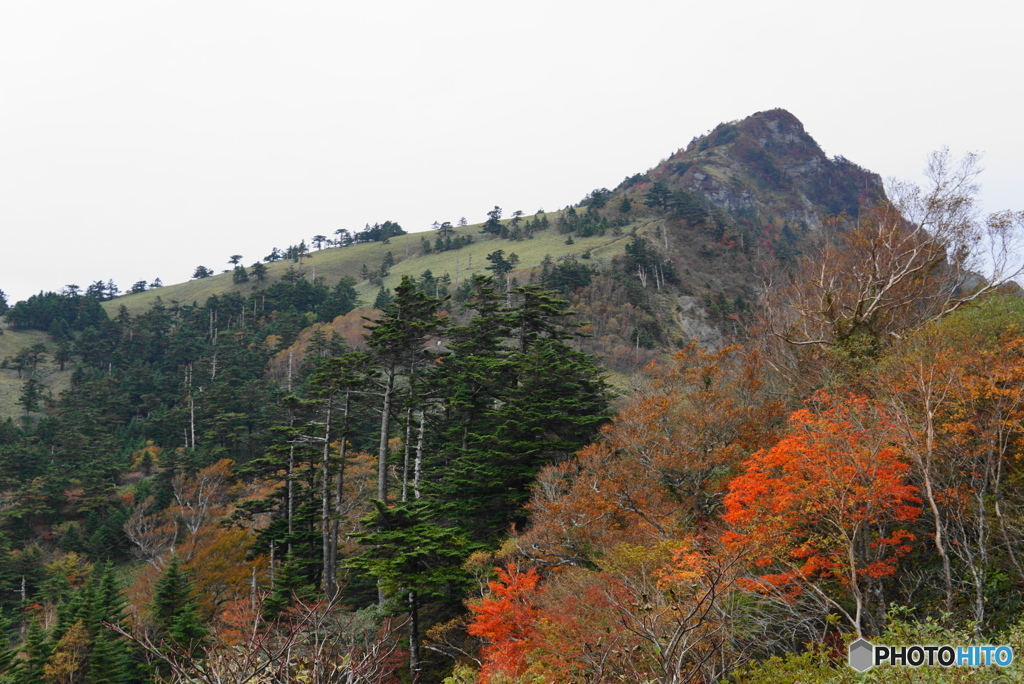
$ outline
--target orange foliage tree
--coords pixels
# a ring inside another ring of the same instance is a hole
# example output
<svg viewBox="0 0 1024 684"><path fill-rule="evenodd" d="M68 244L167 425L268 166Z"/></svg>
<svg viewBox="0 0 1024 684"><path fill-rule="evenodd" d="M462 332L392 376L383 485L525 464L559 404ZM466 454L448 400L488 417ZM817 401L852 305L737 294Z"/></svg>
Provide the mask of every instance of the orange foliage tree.
<svg viewBox="0 0 1024 684"><path fill-rule="evenodd" d="M513 563L507 568L496 568L498 579L489 583L493 598L486 598L477 603L469 603L469 608L476 615L468 627L469 634L485 638L489 643L481 650L484 659L480 679L481 684L488 684L493 676L500 674L513 677L520 675L526 670L526 655L537 612L530 599L530 593L534 592L540 578L535 568L521 573Z"/></svg>
<svg viewBox="0 0 1024 684"><path fill-rule="evenodd" d="M744 658L745 640L732 629L724 605L736 581L735 552L717 547L721 526L719 516L727 484L740 465L743 455L773 442L784 415L781 401L764 384L760 357L734 348L709 353L692 344L663 364L650 364L644 383L603 431L601 439L582 450L574 459L544 469L537 479L530 504L531 525L514 539L518 555L547 570L545 583L532 591L534 622L524 641L525 674L555 681L715 681L726 674L720 664Z"/></svg>
<svg viewBox="0 0 1024 684"><path fill-rule="evenodd" d="M474 615L468 629L470 634L484 639L480 684L511 681L580 682L664 681L671 682L718 681L728 673L725 665L741 662L748 656L741 636L732 631L725 598L733 591L735 575L727 555L697 548L691 539L648 545L619 544L605 553L595 568L565 567L552 571L541 584L536 571L520 572L515 565L496 569L499 579L490 583L491 596L469 606Z"/></svg>
<svg viewBox="0 0 1024 684"><path fill-rule="evenodd" d="M652 545L621 544L605 551L596 569L570 568L551 575L538 602L542 614L535 631L533 661L528 672L546 676L548 681L569 682L718 682L728 673L724 665L740 663L750 655L746 636L733 629L729 606L736 575L729 555L712 546L702 548L692 539L679 539Z"/></svg>
<svg viewBox="0 0 1024 684"><path fill-rule="evenodd" d="M229 527L219 524L233 512L236 498L259 493L244 491L235 481L232 461L223 459L192 474L180 473L173 478L174 503L163 511L152 512L153 502L148 500L137 505L125 526L126 534L137 548L137 554L149 562L137 575L128 593L135 616L140 617L151 599L154 586L172 556L177 556L193 580L205 618L214 618L230 601L249 600L253 582L266 574L266 558L249 559L248 552L255 540L256 530L250 527Z"/></svg>
<svg viewBox="0 0 1024 684"><path fill-rule="evenodd" d="M881 628L885 605L879 580L895 572L897 560L909 551L913 535L904 528L919 517L917 488L907 482L909 466L902 461L900 449L889 441L893 427L882 411L865 397L816 394L808 407L790 415L790 432L772 448L756 452L744 465L744 472L729 483L724 519L735 528L722 536L726 547L751 552L757 576L746 581L748 587L792 604L805 595L843 616L857 633L862 635L866 622L876 633Z"/></svg>

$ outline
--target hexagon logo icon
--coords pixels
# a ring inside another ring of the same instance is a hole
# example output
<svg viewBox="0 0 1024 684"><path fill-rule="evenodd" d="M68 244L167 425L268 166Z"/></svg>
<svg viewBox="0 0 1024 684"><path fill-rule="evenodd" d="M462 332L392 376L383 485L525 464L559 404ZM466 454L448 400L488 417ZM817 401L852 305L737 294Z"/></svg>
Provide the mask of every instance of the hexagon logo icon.
<svg viewBox="0 0 1024 684"><path fill-rule="evenodd" d="M873 652L874 648L872 644L863 638L859 638L848 645L848 663L851 668L859 672L864 672L870 669L873 665Z"/></svg>

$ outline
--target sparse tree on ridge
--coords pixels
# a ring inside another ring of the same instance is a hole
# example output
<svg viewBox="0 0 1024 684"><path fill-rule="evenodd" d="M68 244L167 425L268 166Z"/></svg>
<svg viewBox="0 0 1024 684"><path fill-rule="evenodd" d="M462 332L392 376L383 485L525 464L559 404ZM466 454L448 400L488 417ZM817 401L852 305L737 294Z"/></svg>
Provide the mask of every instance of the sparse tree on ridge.
<svg viewBox="0 0 1024 684"><path fill-rule="evenodd" d="M500 222L502 214L502 210L499 206L495 206L491 211L487 212L488 219L484 224L480 232L497 235L501 235L503 231L503 227Z"/></svg>
<svg viewBox="0 0 1024 684"><path fill-rule="evenodd" d="M262 262L255 262L251 267L251 276L256 279L257 282L262 284L266 278L267 274L267 268Z"/></svg>
<svg viewBox="0 0 1024 684"><path fill-rule="evenodd" d="M395 263L395 259L392 252L388 250L382 262L379 273L381 278L387 277Z"/></svg>

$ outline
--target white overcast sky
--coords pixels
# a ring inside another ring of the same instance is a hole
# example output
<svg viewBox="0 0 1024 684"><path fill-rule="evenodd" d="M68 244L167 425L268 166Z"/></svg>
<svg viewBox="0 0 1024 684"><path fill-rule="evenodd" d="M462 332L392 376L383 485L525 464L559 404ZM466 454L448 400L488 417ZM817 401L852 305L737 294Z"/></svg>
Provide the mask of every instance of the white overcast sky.
<svg viewBox="0 0 1024 684"><path fill-rule="evenodd" d="M780 106L794 113L829 155L841 155L882 175L918 180L928 152L941 146L984 153L984 199L987 209L1024 209L1024 134L1021 130L1024 72L1015 5L987 0L964 2L736 0L732 2L648 1L304 1L0 0L0 287L12 301L66 285L113 279L123 290L139 280L186 281L199 263L221 271L231 254L242 253L247 264L303 238L390 219L415 232L438 220L482 220L495 204L511 210L555 209L646 169L719 123Z"/></svg>

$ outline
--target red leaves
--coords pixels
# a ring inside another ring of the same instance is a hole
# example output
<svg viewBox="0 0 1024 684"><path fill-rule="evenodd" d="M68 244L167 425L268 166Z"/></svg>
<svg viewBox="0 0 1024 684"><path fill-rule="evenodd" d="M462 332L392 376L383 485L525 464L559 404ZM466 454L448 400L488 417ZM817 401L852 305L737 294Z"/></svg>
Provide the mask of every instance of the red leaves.
<svg viewBox="0 0 1024 684"><path fill-rule="evenodd" d="M744 472L730 483L724 519L737 529L722 536L729 547L755 549L757 568L782 568L783 572L762 574L760 579L775 587L825 577L833 577L847 586L862 577L877 578L894 573L897 559L909 551L913 534L897 528L887 535L879 531L916 520L920 512L916 488L907 483L908 466L900 460L900 448L891 442L892 427L887 418L867 398L854 396L834 397L820 392L812 400L819 410L803 409L790 415L790 433L770 449L758 451L744 465Z"/></svg>
<svg viewBox="0 0 1024 684"><path fill-rule="evenodd" d="M487 684L492 676L498 674L517 676L525 671L530 635L533 630L538 611L531 602L531 596L540 578L535 569L522 573L513 563L506 568L496 568L498 580L488 583L495 598L488 598L469 606L475 617L468 627L469 634L486 638L490 643L483 648L484 664L480 678L481 684Z"/></svg>

